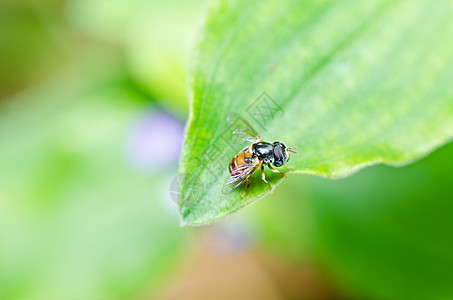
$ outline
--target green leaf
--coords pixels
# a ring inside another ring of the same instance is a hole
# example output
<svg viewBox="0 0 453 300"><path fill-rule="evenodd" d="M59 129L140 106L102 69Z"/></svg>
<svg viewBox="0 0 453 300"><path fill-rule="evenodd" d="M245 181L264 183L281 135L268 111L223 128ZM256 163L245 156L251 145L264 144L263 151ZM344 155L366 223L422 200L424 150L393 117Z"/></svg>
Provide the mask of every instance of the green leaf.
<svg viewBox="0 0 453 300"><path fill-rule="evenodd" d="M453 41L451 34L453 27L453 6L450 1L361 1L225 1L214 1L196 48L195 57L191 70L191 110L179 173L186 175L180 203L180 211L183 224L201 224L213 221L232 213L269 193L268 187L256 176L245 199L240 198L244 186L226 195L221 193L224 180L228 175L227 167L234 153L228 146L239 149L248 143L233 142L228 134L230 123L238 118L248 120L264 139L270 141L280 140L291 146L299 146L299 153L291 156L290 165L296 167L287 173L303 173L335 178L346 176L366 166L380 163L402 165L422 157L453 137ZM265 104L260 97L264 92L273 99L275 110L256 108ZM267 175L272 186L276 187L282 177Z"/></svg>

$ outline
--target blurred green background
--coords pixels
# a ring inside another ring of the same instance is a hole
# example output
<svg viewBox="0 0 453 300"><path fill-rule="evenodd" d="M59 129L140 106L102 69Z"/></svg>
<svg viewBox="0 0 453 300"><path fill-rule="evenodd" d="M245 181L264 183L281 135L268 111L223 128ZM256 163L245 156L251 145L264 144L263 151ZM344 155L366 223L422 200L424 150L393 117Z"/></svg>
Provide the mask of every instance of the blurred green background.
<svg viewBox="0 0 453 300"><path fill-rule="evenodd" d="M180 228L176 205L169 196L170 183L175 179L187 112L186 64L197 27L202 22L206 5L205 1L101 0L2 0L0 4L0 299L334 299L453 299L453 175L453 145L445 146L418 162L403 168L381 166L371 167L348 178L334 181L310 176L294 176L284 182L274 194L220 222L204 228Z"/></svg>

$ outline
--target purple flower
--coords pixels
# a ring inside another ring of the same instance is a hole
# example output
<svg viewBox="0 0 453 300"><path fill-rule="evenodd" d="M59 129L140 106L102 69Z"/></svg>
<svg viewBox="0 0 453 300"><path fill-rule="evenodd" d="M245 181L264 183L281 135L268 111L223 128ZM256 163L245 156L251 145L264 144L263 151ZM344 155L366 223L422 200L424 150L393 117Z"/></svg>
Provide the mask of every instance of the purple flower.
<svg viewBox="0 0 453 300"><path fill-rule="evenodd" d="M137 168L146 171L154 171L169 166L177 164L181 151L184 133L184 123L172 115L163 111L155 111L145 113L137 122L133 128L127 142L127 152L128 160Z"/></svg>

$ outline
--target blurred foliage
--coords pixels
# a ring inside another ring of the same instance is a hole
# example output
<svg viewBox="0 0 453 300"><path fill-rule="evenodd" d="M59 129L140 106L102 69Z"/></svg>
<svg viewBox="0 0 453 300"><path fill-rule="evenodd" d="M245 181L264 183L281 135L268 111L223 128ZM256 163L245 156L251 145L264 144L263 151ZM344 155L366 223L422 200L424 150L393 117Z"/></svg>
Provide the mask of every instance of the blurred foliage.
<svg viewBox="0 0 453 300"><path fill-rule="evenodd" d="M127 161L126 142L136 121L146 106L136 98L142 97L129 88L110 61L97 60L97 64L82 64L46 84L14 98L3 105L0 114L0 204L0 299L130 299L159 287L172 267L177 264L184 233L178 226L175 204L170 201L168 193L168 182L172 179L176 165L176 158L171 169L160 169L148 174L135 169Z"/></svg>
<svg viewBox="0 0 453 300"><path fill-rule="evenodd" d="M69 0L68 5L68 17L73 27L90 36L121 45L125 51L125 63L135 83L148 92L163 105L167 108L185 117L187 112L187 105L186 64L190 47L194 41L194 33L200 18L200 10L204 1L200 0L185 1L173 0L163 2L154 0L150 1L138 0L128 1L116 0L112 1L90 0Z"/></svg>
<svg viewBox="0 0 453 300"><path fill-rule="evenodd" d="M114 5L103 7L104 19L95 18L96 9L80 9L85 4L100 5L103 1L1 1L0 6L0 97L6 98L0 107L0 278L0 299L128 299L151 295L160 290L174 268L179 264L187 230L179 229L175 203L171 202L168 192L169 184L176 174L177 156L163 164L156 156L156 167L140 167L133 156L138 151L131 142L144 116L161 109L155 105L148 105L161 95L143 88L128 66L129 52L126 39L133 34L124 29L124 35L114 31L122 23L111 16L127 13L123 8L132 6L122 1L115 12ZM111 34L122 37L115 40L106 38L100 33L80 28L80 24L90 25L94 20L112 28ZM147 4L129 9L130 14L160 13ZM160 104L180 113L185 110L181 99L167 106L166 99L158 98ZM165 80L179 96L186 93L185 86L170 84L179 80L171 76ZM183 56L175 61L178 70L184 70ZM180 42L174 38L173 49L177 52L187 48L179 47ZM133 17L122 25L131 26ZM190 26L176 26L186 31ZM112 22L102 23L110 17ZM179 144L181 136L175 136Z"/></svg>
<svg viewBox="0 0 453 300"><path fill-rule="evenodd" d="M0 4L0 99L20 90L27 86L37 82L40 78L49 74L60 63L66 58L65 50L61 47L64 37L60 34L64 29L63 22L58 13L57 13L60 1L55 0L47 1L39 6L33 4L33 2L9 0L4 0Z"/></svg>

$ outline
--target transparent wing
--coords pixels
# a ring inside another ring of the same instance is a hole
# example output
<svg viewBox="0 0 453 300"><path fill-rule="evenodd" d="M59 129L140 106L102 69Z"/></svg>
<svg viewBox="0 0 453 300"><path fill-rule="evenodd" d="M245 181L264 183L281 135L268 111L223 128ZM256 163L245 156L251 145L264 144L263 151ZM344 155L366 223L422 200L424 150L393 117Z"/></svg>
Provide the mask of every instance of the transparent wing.
<svg viewBox="0 0 453 300"><path fill-rule="evenodd" d="M250 124L247 120L240 116L228 116L228 122L230 125L228 130L232 135L233 143L238 140L246 140L252 143L258 142L263 140L262 139L254 128Z"/></svg>
<svg viewBox="0 0 453 300"><path fill-rule="evenodd" d="M259 161L255 161L255 162L248 164L244 164L240 166L237 167L228 177L225 182L221 191L225 194L229 193L236 188L245 182L248 177L252 174L261 163Z"/></svg>
<svg viewBox="0 0 453 300"><path fill-rule="evenodd" d="M256 143L264 140L258 135L254 136L252 136L246 132L237 131L233 131L232 133L235 137L237 139L245 140L251 143Z"/></svg>

